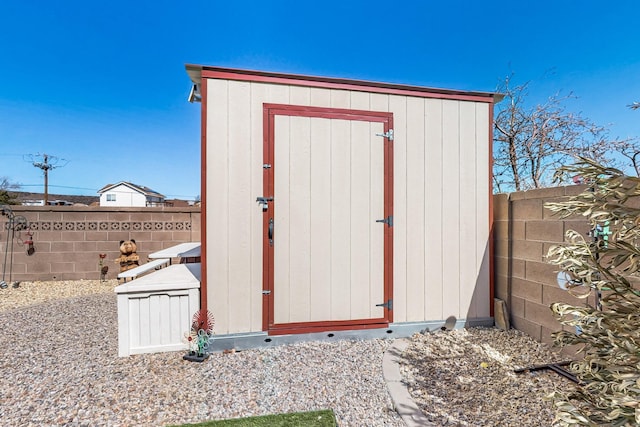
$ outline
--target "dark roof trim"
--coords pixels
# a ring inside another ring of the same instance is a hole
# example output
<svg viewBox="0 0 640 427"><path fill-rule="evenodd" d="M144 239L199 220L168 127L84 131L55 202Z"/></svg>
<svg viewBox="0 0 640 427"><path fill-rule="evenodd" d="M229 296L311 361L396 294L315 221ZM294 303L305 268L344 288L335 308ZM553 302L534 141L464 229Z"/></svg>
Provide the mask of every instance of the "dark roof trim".
<svg viewBox="0 0 640 427"><path fill-rule="evenodd" d="M187 64L186 71L193 83L199 86L203 78L222 79L280 84L337 89L362 91L378 93L434 98L496 103L502 101L503 95L490 92L482 92L441 89L417 86L337 78L300 75L270 72L226 68Z"/></svg>

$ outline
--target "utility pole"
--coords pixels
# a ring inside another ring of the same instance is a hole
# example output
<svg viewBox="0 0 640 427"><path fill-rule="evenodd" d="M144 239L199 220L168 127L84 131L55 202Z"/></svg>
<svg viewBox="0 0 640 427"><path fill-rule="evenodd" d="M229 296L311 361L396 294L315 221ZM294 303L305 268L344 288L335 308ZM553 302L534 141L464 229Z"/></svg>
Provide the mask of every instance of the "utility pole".
<svg viewBox="0 0 640 427"><path fill-rule="evenodd" d="M30 155L28 156L32 164L36 167L42 170L44 174L44 205L47 206L48 204L48 174L49 170L66 165L67 161L62 165L57 165L61 159L54 156L51 156L45 153L45 154Z"/></svg>

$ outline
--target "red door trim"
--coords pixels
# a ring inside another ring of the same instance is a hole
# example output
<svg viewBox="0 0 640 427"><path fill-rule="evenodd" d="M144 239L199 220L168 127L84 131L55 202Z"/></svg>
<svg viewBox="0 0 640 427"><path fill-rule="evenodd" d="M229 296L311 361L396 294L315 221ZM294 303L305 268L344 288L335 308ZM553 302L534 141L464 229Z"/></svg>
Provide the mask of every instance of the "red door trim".
<svg viewBox="0 0 640 427"><path fill-rule="evenodd" d="M207 168L207 104L208 100L207 93L207 79L202 79L201 86L201 202L200 217L201 229L200 233L201 251L201 274L200 297L200 308L203 312L207 312L208 308L207 277L207 208L207 176L206 172Z"/></svg>
<svg viewBox="0 0 640 427"><path fill-rule="evenodd" d="M295 322L283 324L274 324L271 330L268 331L270 335L300 334L305 333L314 333L326 331L360 330L365 329L388 328L389 322L384 319L357 319L359 320L335 321L303 322Z"/></svg>
<svg viewBox="0 0 640 427"><path fill-rule="evenodd" d="M274 287L274 262L273 251L269 244L267 237L270 218L275 216L276 203L270 203L267 213L263 215L263 324L263 330L273 334L285 334L315 332L326 330L342 330L386 327L393 319L393 311L384 306L383 318L340 321L330 321L277 324L271 322L274 317L274 301L273 297ZM373 111L265 103L263 107L263 156L265 164L270 164L271 168L265 168L263 178L263 197L274 197L274 169L275 117L276 115L351 120L383 123L385 133L393 128L393 113ZM384 146L384 177L385 181L384 198L384 217L393 216L393 141L385 137ZM393 227L382 225L384 229L384 292L385 302L393 299Z"/></svg>
<svg viewBox="0 0 640 427"><path fill-rule="evenodd" d="M271 294L273 291L273 268L274 262L273 253L266 238L268 231L270 217L275 217L275 203L270 203L266 214L263 213L263 287L262 310L262 320L263 330L268 330L269 319L274 319L274 309ZM263 110L263 153L264 163L272 166L269 168L263 168L263 197L273 197L274 191L274 159L273 144L269 141L274 141L275 136L274 127L274 120L269 109L265 107Z"/></svg>

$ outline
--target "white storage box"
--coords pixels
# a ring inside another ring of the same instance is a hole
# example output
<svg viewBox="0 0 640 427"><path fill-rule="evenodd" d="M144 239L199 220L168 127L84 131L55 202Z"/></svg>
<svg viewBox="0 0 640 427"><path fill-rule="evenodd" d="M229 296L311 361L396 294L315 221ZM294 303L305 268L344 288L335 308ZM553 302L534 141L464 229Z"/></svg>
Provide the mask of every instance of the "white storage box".
<svg viewBox="0 0 640 427"><path fill-rule="evenodd" d="M132 354L185 350L187 346L184 342L184 334L190 331L192 317L200 307L200 289L201 263L190 264L175 264L116 287L118 314L119 357L128 356Z"/></svg>

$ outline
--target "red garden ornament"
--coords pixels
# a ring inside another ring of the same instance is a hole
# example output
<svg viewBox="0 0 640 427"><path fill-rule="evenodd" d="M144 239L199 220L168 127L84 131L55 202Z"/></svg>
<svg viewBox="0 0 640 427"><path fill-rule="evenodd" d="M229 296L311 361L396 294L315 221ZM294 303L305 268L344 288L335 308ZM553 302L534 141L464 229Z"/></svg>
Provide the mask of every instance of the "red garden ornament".
<svg viewBox="0 0 640 427"><path fill-rule="evenodd" d="M209 354L207 351L209 344L209 339L213 332L214 320L212 313L208 311L198 310L194 315L192 320L191 329L187 337L187 342L189 349L188 353L182 357L184 360L202 362L208 358Z"/></svg>

